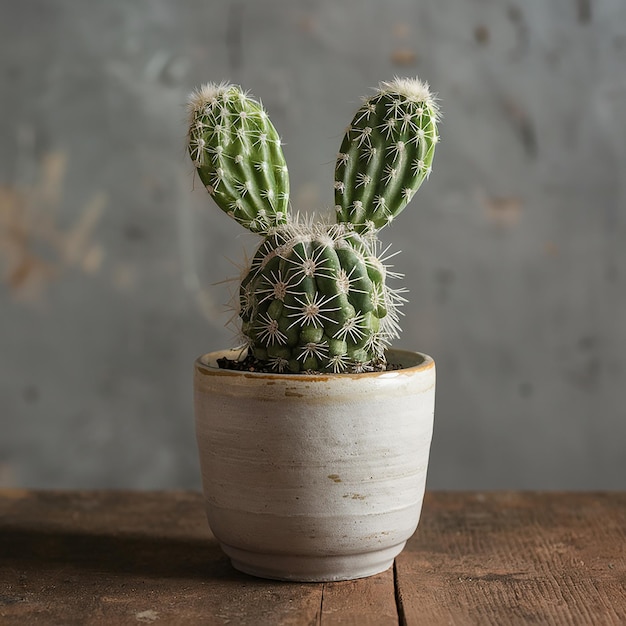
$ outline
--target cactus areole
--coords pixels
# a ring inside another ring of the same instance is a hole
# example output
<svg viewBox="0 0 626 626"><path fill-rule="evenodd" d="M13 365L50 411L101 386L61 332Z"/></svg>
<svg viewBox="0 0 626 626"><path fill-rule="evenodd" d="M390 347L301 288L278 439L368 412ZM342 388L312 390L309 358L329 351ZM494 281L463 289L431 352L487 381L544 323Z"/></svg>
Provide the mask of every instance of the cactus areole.
<svg viewBox="0 0 626 626"><path fill-rule="evenodd" d="M404 301L402 289L391 289L386 280L400 277L387 266L377 233L401 212L430 173L436 143L439 110L427 84L417 79L398 79L380 84L374 95L364 100L347 129L336 160L334 188L336 222L312 220L289 212L289 178L279 136L262 105L235 84L206 84L190 95L188 149L201 180L217 205L237 222L263 238L241 280L236 306L241 324L242 354L249 354L275 372L312 372L353 373L385 368L385 350L399 334L399 308Z"/></svg>

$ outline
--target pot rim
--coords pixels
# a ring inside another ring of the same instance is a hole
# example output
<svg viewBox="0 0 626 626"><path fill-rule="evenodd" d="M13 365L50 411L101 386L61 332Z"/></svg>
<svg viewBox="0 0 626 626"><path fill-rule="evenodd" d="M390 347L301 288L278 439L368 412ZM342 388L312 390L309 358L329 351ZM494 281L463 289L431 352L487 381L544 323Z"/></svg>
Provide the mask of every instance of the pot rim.
<svg viewBox="0 0 626 626"><path fill-rule="evenodd" d="M266 379L281 381L304 381L308 382L315 381L325 381L331 379L343 380L348 379L387 378L405 374L415 374L426 371L435 367L434 359L428 355L420 352L391 348L386 351L388 361L403 363L408 362L413 364L391 370L357 373L321 373L317 374L291 373L253 372L220 368L217 364L217 359L222 357L235 358L242 352L237 349L227 349L209 352L202 355L195 360L194 367L196 372L205 375L252 378L257 380Z"/></svg>

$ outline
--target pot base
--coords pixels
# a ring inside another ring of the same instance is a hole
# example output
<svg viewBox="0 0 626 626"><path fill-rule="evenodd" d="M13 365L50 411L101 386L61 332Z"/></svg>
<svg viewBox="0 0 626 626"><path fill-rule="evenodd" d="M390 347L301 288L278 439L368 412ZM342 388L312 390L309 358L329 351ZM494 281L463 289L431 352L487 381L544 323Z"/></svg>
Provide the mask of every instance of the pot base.
<svg viewBox="0 0 626 626"><path fill-rule="evenodd" d="M233 567L241 572L258 577L275 580L305 582L333 582L363 578L383 572L392 566L395 558L403 549L406 542L380 550L370 552L344 555L325 555L319 556L299 555L263 554L244 550L220 543L222 549L230 559Z"/></svg>

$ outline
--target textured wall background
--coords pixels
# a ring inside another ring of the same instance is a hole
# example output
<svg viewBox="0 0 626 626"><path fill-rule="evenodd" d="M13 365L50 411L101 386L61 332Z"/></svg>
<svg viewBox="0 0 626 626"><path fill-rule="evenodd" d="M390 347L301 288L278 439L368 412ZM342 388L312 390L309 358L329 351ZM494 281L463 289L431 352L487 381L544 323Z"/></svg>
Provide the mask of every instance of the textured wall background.
<svg viewBox="0 0 626 626"><path fill-rule="evenodd" d="M70 0L0 0L0 465L0 484L45 487L199 487L191 407L191 363L200 352L231 345L222 303L228 299L228 286L212 284L236 273L232 265L253 242L210 202L184 152L186 94L201 81L229 79L243 84L263 100L286 144L295 209L316 209L332 205L332 169L342 133L360 97L381 80L418 73L439 92L445 116L433 176L384 237L404 253L396 259L411 292L402 344L435 355L439 376L436 427L429 483L431 488L625 488L626 463L626 4L621 0L358 0L230 1L75 2Z"/></svg>

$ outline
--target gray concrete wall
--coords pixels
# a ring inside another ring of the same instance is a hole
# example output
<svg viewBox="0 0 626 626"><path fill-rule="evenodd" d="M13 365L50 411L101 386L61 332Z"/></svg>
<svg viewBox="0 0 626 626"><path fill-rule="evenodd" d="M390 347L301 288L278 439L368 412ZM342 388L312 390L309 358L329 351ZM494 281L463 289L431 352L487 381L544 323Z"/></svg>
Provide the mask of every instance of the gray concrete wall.
<svg viewBox="0 0 626 626"><path fill-rule="evenodd" d="M191 363L198 353L231 344L222 303L228 299L228 286L214 284L237 273L233 265L254 242L212 205L184 152L186 94L200 82L232 79L262 99L285 141L295 208L310 210L332 205L332 170L341 135L360 97L381 80L418 73L439 92L445 116L433 176L383 238L403 252L395 261L410 291L401 345L428 352L437 359L439 377L435 434L429 482L430 488L624 488L626 484L626 6L623 0L365 0L80 2L68 0L0 0L0 484L36 487L109 487L162 488L199 486L191 407Z"/></svg>

